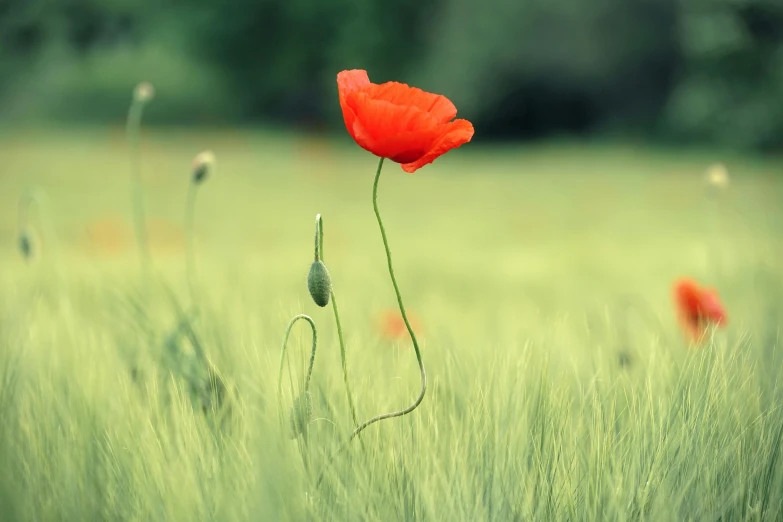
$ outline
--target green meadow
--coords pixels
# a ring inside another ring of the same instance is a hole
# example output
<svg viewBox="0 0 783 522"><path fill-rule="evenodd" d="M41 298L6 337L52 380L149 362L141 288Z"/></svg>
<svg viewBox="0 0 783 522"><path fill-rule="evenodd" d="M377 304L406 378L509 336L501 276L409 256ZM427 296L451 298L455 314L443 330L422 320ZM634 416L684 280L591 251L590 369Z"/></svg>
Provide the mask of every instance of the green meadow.
<svg viewBox="0 0 783 522"><path fill-rule="evenodd" d="M141 167L151 267L140 266L132 218L130 152L123 128L2 132L0 141L0 520L245 521L355 520L501 521L512 520L783 521L783 349L779 331L783 315L783 161L701 151L663 150L633 144L555 143L532 146L468 144L411 175L387 161L380 182L379 199L402 295L419 332L429 388L420 407L408 415L375 423L338 453L352 429L332 308L316 307L307 290L316 213L324 216L324 252L344 330L347 368L359 420L409 405L419 392L419 374L410 339L389 334L387 322L397 306L371 201L376 159L346 139L262 131L155 130L143 133ZM713 330L701 347L690 346L678 326L671 296L672 282L685 275L717 289L729 315L727 327ZM278 367L287 323L301 312L312 317L319 335L310 389L313 413L304 434L290 438L290 408L303 389L312 338L303 320L292 328L278 403ZM193 156L205 149L215 151L217 166L196 192L193 234L194 282L192 294L186 280L188 231L183 222ZM29 188L37 195L29 210L30 254L26 259L18 247L18 201ZM708 193L703 176L709 164L724 162L731 180L723 192Z"/></svg>

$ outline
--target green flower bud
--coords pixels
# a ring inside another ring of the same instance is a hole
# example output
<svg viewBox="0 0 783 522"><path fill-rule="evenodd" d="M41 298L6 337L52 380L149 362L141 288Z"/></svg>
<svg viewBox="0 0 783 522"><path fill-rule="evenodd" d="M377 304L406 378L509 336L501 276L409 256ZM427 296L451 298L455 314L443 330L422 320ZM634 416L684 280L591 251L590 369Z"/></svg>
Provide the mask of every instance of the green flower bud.
<svg viewBox="0 0 783 522"><path fill-rule="evenodd" d="M194 184L200 184L205 180L215 164L215 155L210 151L203 151L194 158L192 166L193 167L192 180Z"/></svg>
<svg viewBox="0 0 783 522"><path fill-rule="evenodd" d="M23 230L19 232L18 241L18 246L21 253L24 259L29 261L33 256L34 242L32 236L28 230Z"/></svg>
<svg viewBox="0 0 783 522"><path fill-rule="evenodd" d="M322 261L316 260L311 265L308 276L308 289L314 301L318 306L323 307L328 305L332 288L330 276L328 270Z"/></svg>
<svg viewBox="0 0 783 522"><path fill-rule="evenodd" d="M308 425L313 419L313 406L310 392L308 391L296 398L290 412L290 427L291 429L290 438L294 439L301 435L306 434Z"/></svg>

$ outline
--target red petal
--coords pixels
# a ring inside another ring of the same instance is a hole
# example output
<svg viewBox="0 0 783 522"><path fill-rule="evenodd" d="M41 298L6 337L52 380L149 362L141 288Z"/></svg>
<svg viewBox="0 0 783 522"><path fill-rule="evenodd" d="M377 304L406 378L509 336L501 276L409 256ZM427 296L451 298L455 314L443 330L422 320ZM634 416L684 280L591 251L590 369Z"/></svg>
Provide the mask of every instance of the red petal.
<svg viewBox="0 0 783 522"><path fill-rule="evenodd" d="M724 325L727 321L727 315L725 310L716 291L712 290L705 290L701 297L700 307L703 315L718 325Z"/></svg>
<svg viewBox="0 0 783 522"><path fill-rule="evenodd" d="M374 99L387 101L395 105L415 107L429 114L438 123L447 123L456 117L457 110L453 103L444 96L426 92L420 89L396 82L387 82L379 85L373 85L365 91Z"/></svg>
<svg viewBox="0 0 783 522"><path fill-rule="evenodd" d="M414 161L423 155L432 145L439 135L438 125L431 116L415 107L395 105L387 101L371 99L364 91L348 96L348 105L354 108L356 116L352 133L359 145L376 155L398 161Z"/></svg>
<svg viewBox="0 0 783 522"><path fill-rule="evenodd" d="M694 281L687 279L682 279L675 284L675 299L678 310L689 315L694 315L698 314L700 303L701 288Z"/></svg>
<svg viewBox="0 0 783 522"><path fill-rule="evenodd" d="M345 94L352 91L359 90L370 85L372 85L365 70L347 70L340 72L337 76L338 90L341 97Z"/></svg>
<svg viewBox="0 0 783 522"><path fill-rule="evenodd" d="M449 151L462 145L470 141L474 133L473 125L468 121L463 119L459 119L445 125L445 131L429 150L419 159L409 163L405 163L401 166L405 172L411 173L427 164L432 163L435 159Z"/></svg>
<svg viewBox="0 0 783 522"><path fill-rule="evenodd" d="M356 117L355 110L348 104L347 99L350 94L367 87L371 85L366 71L362 70L347 70L338 73L337 78L339 100L343 114L345 124L348 131L355 141L357 140L353 130L354 124Z"/></svg>

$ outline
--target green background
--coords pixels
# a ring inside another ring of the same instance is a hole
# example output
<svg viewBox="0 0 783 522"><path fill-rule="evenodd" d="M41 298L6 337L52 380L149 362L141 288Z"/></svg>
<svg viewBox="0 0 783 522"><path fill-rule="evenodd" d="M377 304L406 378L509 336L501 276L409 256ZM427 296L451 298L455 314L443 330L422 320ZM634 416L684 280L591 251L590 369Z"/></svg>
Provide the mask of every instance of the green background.
<svg viewBox="0 0 783 522"><path fill-rule="evenodd" d="M316 130L337 129L340 123L336 105L335 74L344 68L365 68L376 83L394 79L448 95L477 128L477 139L536 138L560 134L628 135L661 141L692 142L759 150L779 149L783 132L783 4L776 0L429 0L342 0L139 2L130 0L0 1L0 114L4 121L17 123L35 120L121 122L131 89L142 78L154 83L163 102L149 108L149 124L278 124Z"/></svg>

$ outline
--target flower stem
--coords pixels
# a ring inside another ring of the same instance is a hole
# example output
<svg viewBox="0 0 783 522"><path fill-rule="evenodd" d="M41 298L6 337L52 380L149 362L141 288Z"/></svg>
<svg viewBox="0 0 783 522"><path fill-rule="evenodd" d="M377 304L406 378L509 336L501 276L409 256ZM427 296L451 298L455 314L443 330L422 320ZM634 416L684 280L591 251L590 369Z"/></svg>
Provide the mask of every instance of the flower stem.
<svg viewBox="0 0 783 522"><path fill-rule="evenodd" d="M331 294L332 308L336 325L340 347L342 369L348 402L354 426L359 426L355 405L349 383L346 356L346 352L344 339L334 291L332 290Z"/></svg>
<svg viewBox="0 0 783 522"><path fill-rule="evenodd" d="M147 272L149 261L149 253L145 222L143 198L140 169L140 128L145 102L134 98L129 110L126 129L131 148L130 158L133 208L133 214L141 266L143 273Z"/></svg>
<svg viewBox="0 0 783 522"><path fill-rule="evenodd" d="M710 259L714 280L719 283L723 274L722 251L722 233L720 205L720 197L723 195L715 191L708 196L710 208L709 210L710 226L710 238L708 246L708 255Z"/></svg>
<svg viewBox="0 0 783 522"><path fill-rule="evenodd" d="M360 433L369 426L382 420L403 416L415 410L422 402L426 391L427 383L425 371L418 342L408 319L393 268L391 253L386 233L377 204L377 194L379 181L384 159L380 158L373 185L373 206L381 234L386 254L389 274L393 285L402 317L412 341L420 372L421 380L421 388L419 394L413 403L404 409L378 415L369 419L355 429L337 451L330 458L327 464L327 468L336 456ZM316 485L321 483L325 468L317 479Z"/></svg>
<svg viewBox="0 0 783 522"><path fill-rule="evenodd" d="M197 184L191 182L189 185L186 202L185 213L186 254L186 277L190 296L191 306L195 306L195 251L194 228L194 219Z"/></svg>
<svg viewBox="0 0 783 522"><path fill-rule="evenodd" d="M359 425L355 405L350 387L347 366L346 351L343 332L336 301L336 297L333 288L330 297L339 340L342 369L345 387L349 406L354 426ZM324 252L324 241L323 220L319 213L316 218L317 222L315 246L315 261L323 260Z"/></svg>
<svg viewBox="0 0 783 522"><path fill-rule="evenodd" d="M313 369L317 343L317 332L315 324L313 320L310 316L303 314L299 314L292 318L286 328L284 339L282 345L278 376L277 396L279 404L281 408L282 386L282 376L288 340L293 326L299 320L305 320L310 325L312 332L312 348L305 380L304 392L309 391L310 381Z"/></svg>
<svg viewBox="0 0 783 522"><path fill-rule="evenodd" d="M38 211L38 216L43 245L49 244L52 255L56 280L61 287L66 284L62 275L61 268L61 258L60 243L58 235L53 223L46 194L39 189L27 188L20 198L18 210L18 234L21 234L31 227L30 208L34 203ZM36 245L40 249L42 245Z"/></svg>

